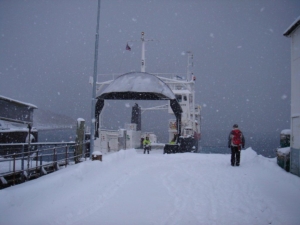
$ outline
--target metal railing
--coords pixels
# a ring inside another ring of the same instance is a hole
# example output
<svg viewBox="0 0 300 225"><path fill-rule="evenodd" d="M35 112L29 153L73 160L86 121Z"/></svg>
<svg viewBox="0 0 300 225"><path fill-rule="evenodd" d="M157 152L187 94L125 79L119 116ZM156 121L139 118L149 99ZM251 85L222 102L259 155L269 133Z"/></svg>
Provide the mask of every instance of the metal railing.
<svg viewBox="0 0 300 225"><path fill-rule="evenodd" d="M8 144L0 144L1 152L6 152L6 155L0 155L0 188L24 182L58 170L62 166L67 167L67 165L74 164L86 160L89 155L88 142L83 143L83 150L80 154L76 150L81 146L73 142L46 142L42 143L31 143L29 150L27 143Z"/></svg>

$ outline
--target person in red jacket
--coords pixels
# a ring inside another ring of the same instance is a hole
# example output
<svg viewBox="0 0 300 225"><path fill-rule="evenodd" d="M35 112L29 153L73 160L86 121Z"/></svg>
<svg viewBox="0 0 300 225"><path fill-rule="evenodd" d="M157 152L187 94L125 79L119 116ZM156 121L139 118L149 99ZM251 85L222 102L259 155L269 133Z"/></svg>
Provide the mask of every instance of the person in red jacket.
<svg viewBox="0 0 300 225"><path fill-rule="evenodd" d="M235 124L234 123L233 128L229 135L228 140L228 148L231 148L231 165L234 166L239 166L240 164L240 153L241 149L245 147L245 139L243 134L240 129L239 129L237 124Z"/></svg>

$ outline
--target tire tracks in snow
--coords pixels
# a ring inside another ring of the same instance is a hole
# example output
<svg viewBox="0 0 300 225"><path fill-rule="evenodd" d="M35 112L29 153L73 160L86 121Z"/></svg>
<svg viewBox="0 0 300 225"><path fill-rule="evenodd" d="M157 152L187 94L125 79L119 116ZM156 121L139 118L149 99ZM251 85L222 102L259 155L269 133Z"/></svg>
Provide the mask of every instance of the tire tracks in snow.
<svg viewBox="0 0 300 225"><path fill-rule="evenodd" d="M111 180L111 178L103 177L99 176L97 181L92 183L91 185L95 185L93 191L96 193L93 195L87 195L93 197L93 199L86 202L93 203L88 205L83 205L81 209L77 211L73 211L66 214L65 219L61 220L55 220L53 224L65 224L67 225L76 223L76 222L85 218L95 213L99 210L104 207L107 202L117 193L119 189L123 187L133 177L137 175L143 171L148 165L144 165L143 167L125 166L121 166L124 168L113 168L114 170L118 170L120 171L119 175ZM124 162L127 164L129 162Z"/></svg>
<svg viewBox="0 0 300 225"><path fill-rule="evenodd" d="M157 224L194 224L199 222L196 216L198 212L197 204L195 204L194 200L195 196L194 189L198 186L197 179L195 179L195 174L190 172L190 170L180 166L183 163L187 163L186 161L182 162L179 158L175 164L173 160L169 166L169 170L166 169L161 176L162 182L164 186L168 191L169 195L173 198L173 206L169 213L166 217L163 222ZM193 165L189 166L193 168Z"/></svg>
<svg viewBox="0 0 300 225"><path fill-rule="evenodd" d="M98 181L93 182L91 185L95 185L92 191L95 193L92 200L86 200L90 205L85 205L79 210L70 212L66 215L65 220L59 220L55 221L55 224L64 224L68 225L72 224L76 224L81 221L83 221L88 217L97 214L97 212L105 207L106 204L127 184L133 179L148 170L159 167L163 161L155 160L156 157L153 155L154 158L155 159L149 161L149 157L138 156L141 160L145 160L145 163L142 163L135 158L125 160L118 165L113 165L111 169L120 172L114 172L111 174L118 174L118 176L113 178L108 177L99 175ZM98 189L100 191L94 191ZM91 194L88 195L90 198Z"/></svg>

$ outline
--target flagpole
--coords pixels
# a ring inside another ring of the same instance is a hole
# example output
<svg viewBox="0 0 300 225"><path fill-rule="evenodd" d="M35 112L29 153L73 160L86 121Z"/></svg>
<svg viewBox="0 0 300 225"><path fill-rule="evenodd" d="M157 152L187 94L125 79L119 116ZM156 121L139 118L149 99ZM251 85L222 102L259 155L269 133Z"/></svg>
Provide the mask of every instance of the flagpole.
<svg viewBox="0 0 300 225"><path fill-rule="evenodd" d="M92 154L94 150L95 122L96 122L95 113L96 88L97 76L97 71L98 53L99 34L100 12L100 6L101 0L98 0L98 1L97 22L95 40L95 44L94 63L93 84L92 94L92 98L91 117L91 126L90 145L90 158L92 158Z"/></svg>

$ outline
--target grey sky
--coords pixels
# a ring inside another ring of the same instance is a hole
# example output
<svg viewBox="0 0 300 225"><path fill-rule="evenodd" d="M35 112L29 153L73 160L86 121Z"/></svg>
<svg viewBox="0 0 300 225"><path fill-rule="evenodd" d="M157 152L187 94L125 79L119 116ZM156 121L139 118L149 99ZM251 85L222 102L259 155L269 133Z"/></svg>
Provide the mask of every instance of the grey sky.
<svg viewBox="0 0 300 225"><path fill-rule="evenodd" d="M98 73L123 73L140 69L140 43L131 43L132 51L125 51L127 40L139 40L141 31L146 33L146 38L152 38L159 41L146 43L146 72L180 72L185 73L187 58L180 53L190 50L194 53L194 73L197 78L196 102L202 105L203 130L219 130L228 132L233 123L238 123L243 130L269 132L277 132L290 126L290 40L282 35L285 30L300 14L300 0L255 0L249 1L235 0L102 0L101 11ZM41 108L68 115L74 118L80 117L90 120L91 96L91 87L88 83L89 77L93 75L94 50L97 9L97 1L87 0L0 0L0 94L12 98L34 104ZM128 110L125 104L118 110Z"/></svg>

